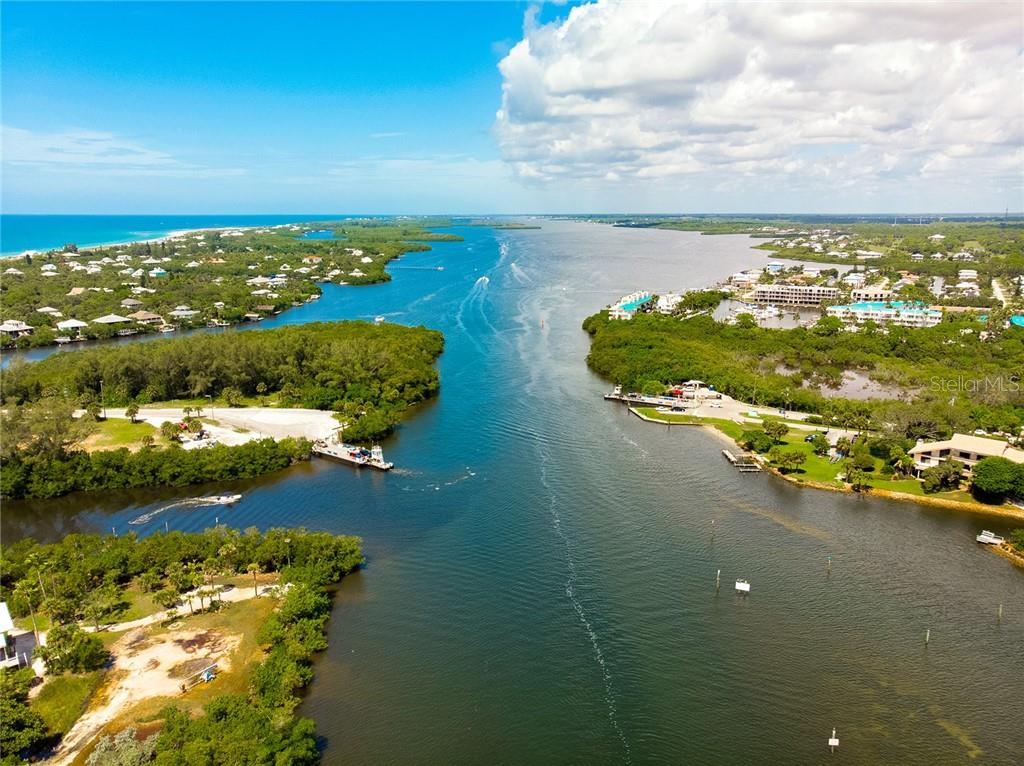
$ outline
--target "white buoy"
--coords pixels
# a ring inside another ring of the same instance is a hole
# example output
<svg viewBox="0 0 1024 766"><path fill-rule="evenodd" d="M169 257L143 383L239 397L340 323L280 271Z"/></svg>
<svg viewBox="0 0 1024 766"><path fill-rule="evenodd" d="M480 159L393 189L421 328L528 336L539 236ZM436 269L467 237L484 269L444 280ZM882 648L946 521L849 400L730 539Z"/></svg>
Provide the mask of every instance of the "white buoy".
<svg viewBox="0 0 1024 766"><path fill-rule="evenodd" d="M828 744L830 751L834 752L835 748L839 747L839 740L836 735L836 730L837 729L833 728L831 737L828 740Z"/></svg>
<svg viewBox="0 0 1024 766"><path fill-rule="evenodd" d="M751 588L750 584L748 581L740 579L735 581L735 588L736 592L741 593L749 593Z"/></svg>
<svg viewBox="0 0 1024 766"><path fill-rule="evenodd" d="M926 629L926 646L930 641L930 629Z"/></svg>

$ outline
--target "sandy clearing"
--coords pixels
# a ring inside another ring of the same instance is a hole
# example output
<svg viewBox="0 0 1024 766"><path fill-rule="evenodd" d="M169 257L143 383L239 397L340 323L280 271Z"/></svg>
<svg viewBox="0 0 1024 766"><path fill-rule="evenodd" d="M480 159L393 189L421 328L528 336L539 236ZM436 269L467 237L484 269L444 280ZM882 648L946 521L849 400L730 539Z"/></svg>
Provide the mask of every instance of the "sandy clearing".
<svg viewBox="0 0 1024 766"><path fill-rule="evenodd" d="M304 437L311 440L330 438L340 425L331 412L298 408L247 407L243 408L216 408L204 410L204 421L215 420L219 425L206 425L207 429L213 437L225 444L238 444L257 438L272 437L278 439L288 437ZM180 421L184 416L182 408L142 408L137 418L159 428L164 421ZM107 409L107 417L127 419L124 409ZM240 433L234 429L242 429L247 433Z"/></svg>
<svg viewBox="0 0 1024 766"><path fill-rule="evenodd" d="M145 699L163 696L173 697L179 694L182 680L175 671L186 663L191 666L217 662L221 671L229 670L229 655L240 644L241 636L206 630L184 630L168 632L157 639L147 637L144 629L140 628L130 632L116 642L111 649L114 660L111 676L104 686L100 704L90 707L63 738L57 752L46 762L58 766L70 763L82 748L94 739L102 729L129 707Z"/></svg>

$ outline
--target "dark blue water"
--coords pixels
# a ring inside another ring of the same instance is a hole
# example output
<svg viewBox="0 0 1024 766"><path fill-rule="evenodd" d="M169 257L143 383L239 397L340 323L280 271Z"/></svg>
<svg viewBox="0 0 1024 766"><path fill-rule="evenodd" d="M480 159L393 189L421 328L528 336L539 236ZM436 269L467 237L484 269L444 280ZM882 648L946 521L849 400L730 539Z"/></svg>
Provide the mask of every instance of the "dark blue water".
<svg viewBox="0 0 1024 766"><path fill-rule="evenodd" d="M430 252L408 254L392 264L393 282L360 288L330 288L319 302L285 313L261 326L337 318L374 318L433 327L446 333L446 349L439 363L443 391L383 445L398 469L386 475L319 461L236 487L245 497L233 509L160 509L183 497L232 486L137 492L4 507L3 537L51 536L79 528L200 529L217 520L239 526L299 525L364 535L368 566L342 583L330 627L330 643L301 712L313 716L327 741L326 764L556 764L577 763L813 764L830 757L825 740L835 725L843 744L834 758L853 764L1018 764L1024 720L1018 700L1024 679L1024 578L1012 565L972 542L977 529L1006 530L1006 520L798 488L764 475L740 475L721 458L718 438L700 429L652 427L600 398L609 386L586 370L588 339L578 327L585 316L633 288L690 288L764 261L746 239L546 221L542 230L504 231L465 227L463 243L434 243ZM735 598L730 583L741 576L754 584L750 598Z"/></svg>

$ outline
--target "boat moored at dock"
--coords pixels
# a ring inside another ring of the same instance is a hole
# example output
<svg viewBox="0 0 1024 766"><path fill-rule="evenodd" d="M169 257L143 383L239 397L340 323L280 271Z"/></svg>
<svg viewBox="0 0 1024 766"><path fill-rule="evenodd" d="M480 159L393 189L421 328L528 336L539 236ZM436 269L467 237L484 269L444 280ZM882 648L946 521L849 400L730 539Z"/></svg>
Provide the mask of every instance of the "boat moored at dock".
<svg viewBox="0 0 1024 766"><path fill-rule="evenodd" d="M988 530L984 530L976 536L976 541L979 543L994 545L999 545L1006 541L1004 538L995 534Z"/></svg>
<svg viewBox="0 0 1024 766"><path fill-rule="evenodd" d="M358 466L366 466L385 471L392 469L395 464L385 461L382 449L379 445L374 445L368 450L362 447L337 442L331 443L322 440L314 443L312 450L313 455L336 460Z"/></svg>

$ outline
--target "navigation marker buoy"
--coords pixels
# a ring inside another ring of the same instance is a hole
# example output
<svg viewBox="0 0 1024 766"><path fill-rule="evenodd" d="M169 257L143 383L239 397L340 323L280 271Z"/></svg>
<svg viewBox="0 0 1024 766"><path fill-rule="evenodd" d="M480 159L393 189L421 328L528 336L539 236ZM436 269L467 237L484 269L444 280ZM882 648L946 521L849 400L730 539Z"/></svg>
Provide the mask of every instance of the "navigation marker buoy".
<svg viewBox="0 0 1024 766"><path fill-rule="evenodd" d="M718 591L720 587L720 574L721 570L719 569L718 568L716 575L716 591Z"/></svg>
<svg viewBox="0 0 1024 766"><path fill-rule="evenodd" d="M830 751L834 752L835 748L839 746L839 740L836 736L836 730L837 729L833 728L831 737L828 740L828 744Z"/></svg>

